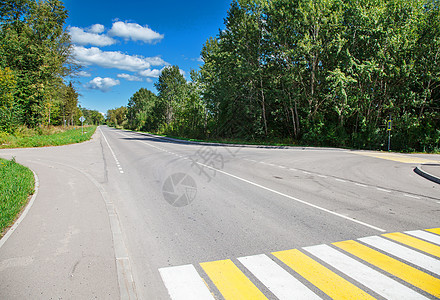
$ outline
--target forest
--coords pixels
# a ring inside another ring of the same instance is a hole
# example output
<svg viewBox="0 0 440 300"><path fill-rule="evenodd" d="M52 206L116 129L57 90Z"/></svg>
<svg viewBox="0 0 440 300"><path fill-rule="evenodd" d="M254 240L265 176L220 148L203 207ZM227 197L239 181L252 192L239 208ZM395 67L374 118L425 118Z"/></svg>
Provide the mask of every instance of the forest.
<svg viewBox="0 0 440 300"><path fill-rule="evenodd" d="M72 59L72 46L69 33L66 31L65 24L68 14L61 0L53 0L39 1L33 0L1 0L0 5L0 133L7 134L13 134L19 127L34 128L45 125L75 125L80 124L78 118L82 115L87 115L89 123L99 124L103 122L104 118L99 112L81 108L78 104L78 95L72 82L66 82L67 77L74 74L78 67Z"/></svg>
<svg viewBox="0 0 440 300"><path fill-rule="evenodd" d="M127 106L109 110L107 120L109 124L127 128L190 138L236 140L255 142L273 142L300 145L327 146L363 149L386 150L388 137L387 124L391 120L391 137L394 151L411 151L440 152L440 0L233 0L227 13L224 29L206 41L201 51L202 65L199 70L191 72L191 79L188 83L177 66L170 66L163 71L155 84L157 95L142 88L129 99Z"/></svg>

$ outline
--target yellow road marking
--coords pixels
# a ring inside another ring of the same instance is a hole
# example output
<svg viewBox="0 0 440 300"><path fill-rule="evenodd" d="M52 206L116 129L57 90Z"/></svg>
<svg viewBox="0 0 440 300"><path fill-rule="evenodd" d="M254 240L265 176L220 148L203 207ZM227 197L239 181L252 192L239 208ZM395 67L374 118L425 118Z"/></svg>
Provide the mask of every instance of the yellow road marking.
<svg viewBox="0 0 440 300"><path fill-rule="evenodd" d="M333 299L374 299L373 297L341 277L320 264L298 250L294 249L285 251L273 252L272 254L279 259L296 272L309 281Z"/></svg>
<svg viewBox="0 0 440 300"><path fill-rule="evenodd" d="M219 290L225 299L267 299L261 291L249 280L231 260L227 259L228 260L223 260L210 262L200 263L201 266Z"/></svg>
<svg viewBox="0 0 440 300"><path fill-rule="evenodd" d="M431 243L421 240L405 234L397 232L398 233L392 233L384 234L382 235L386 237L407 245L417 249L438 257L440 257L440 246L435 245Z"/></svg>
<svg viewBox="0 0 440 300"><path fill-rule="evenodd" d="M437 297L440 297L440 280L419 270L390 257L352 240L349 240L332 244L344 250L393 275Z"/></svg>
<svg viewBox="0 0 440 300"><path fill-rule="evenodd" d="M427 231L440 235L440 228L434 228L430 229L426 229L426 231Z"/></svg>
<svg viewBox="0 0 440 300"><path fill-rule="evenodd" d="M352 153L360 155L366 156L383 159L400 162L405 163L414 163L418 164L427 163L439 163L439 161L426 159L413 156L403 155L393 153L369 152L359 152L355 151L357 152L350 152Z"/></svg>

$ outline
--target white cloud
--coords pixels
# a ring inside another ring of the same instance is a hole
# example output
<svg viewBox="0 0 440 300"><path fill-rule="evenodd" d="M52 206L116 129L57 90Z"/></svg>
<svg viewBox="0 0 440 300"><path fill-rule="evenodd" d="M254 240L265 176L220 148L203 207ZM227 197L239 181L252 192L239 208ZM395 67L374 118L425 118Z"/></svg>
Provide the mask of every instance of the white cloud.
<svg viewBox="0 0 440 300"><path fill-rule="evenodd" d="M104 26L100 24L95 24L87 31L81 28L77 27L69 27L68 29L71 36L71 40L73 44L82 45L108 46L116 43L116 40L108 36L99 34L103 32Z"/></svg>
<svg viewBox="0 0 440 300"><path fill-rule="evenodd" d="M111 88L120 84L120 81L115 79L106 77L107 78L96 77L95 78L88 82L85 86L86 88L91 89L99 90L103 92L107 92L111 90Z"/></svg>
<svg viewBox="0 0 440 300"><path fill-rule="evenodd" d="M140 71L139 74L140 75L145 77L154 78L158 78L160 75L163 69L162 70L156 69L145 69L147 70Z"/></svg>
<svg viewBox="0 0 440 300"><path fill-rule="evenodd" d="M91 74L89 72L85 71L79 71L77 74L77 76L82 77L91 77Z"/></svg>
<svg viewBox="0 0 440 300"><path fill-rule="evenodd" d="M148 69L152 66L169 65L163 59L158 56L154 57L146 57L135 55L130 55L124 54L119 51L103 51L96 47L87 48L80 46L75 46L73 52L75 59L81 64L86 65L97 65L106 68L114 68L122 70L134 72Z"/></svg>
<svg viewBox="0 0 440 300"><path fill-rule="evenodd" d="M111 36L116 36L124 38L126 40L138 41L142 41L148 43L155 43L163 39L164 35L156 32L149 28L148 25L142 26L138 24L134 23L130 23L118 21L113 23L111 30L107 33Z"/></svg>
<svg viewBox="0 0 440 300"><path fill-rule="evenodd" d="M103 33L105 28L104 25L100 24L95 24L93 25L92 25L88 31L88 32L98 34Z"/></svg>
<svg viewBox="0 0 440 300"><path fill-rule="evenodd" d="M151 78L158 78L161 74L164 69L168 67L166 66L161 69L148 69L138 72L138 74L144 77ZM186 76L186 72L184 70L180 69L179 70L180 74L184 76Z"/></svg>
<svg viewBox="0 0 440 300"><path fill-rule="evenodd" d="M117 77L120 78L125 79L129 81L143 81L143 79L137 76L123 73L122 74L118 74Z"/></svg>

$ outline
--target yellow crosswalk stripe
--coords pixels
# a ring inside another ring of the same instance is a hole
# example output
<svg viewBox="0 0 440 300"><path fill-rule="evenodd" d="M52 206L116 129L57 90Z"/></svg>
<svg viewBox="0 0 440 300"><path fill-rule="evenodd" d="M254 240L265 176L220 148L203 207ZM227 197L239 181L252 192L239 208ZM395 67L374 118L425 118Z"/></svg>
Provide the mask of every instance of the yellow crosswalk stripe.
<svg viewBox="0 0 440 300"><path fill-rule="evenodd" d="M440 235L440 228L434 228L430 229L426 229L426 231L427 231Z"/></svg>
<svg viewBox="0 0 440 300"><path fill-rule="evenodd" d="M200 263L201 266L219 290L225 299L267 299L261 291L249 280L231 260L227 259L228 260L223 260L210 262Z"/></svg>
<svg viewBox="0 0 440 300"><path fill-rule="evenodd" d="M437 297L440 297L440 280L434 277L408 265L388 256L352 240L349 240L332 244L344 250L393 275Z"/></svg>
<svg viewBox="0 0 440 300"><path fill-rule="evenodd" d="M405 234L397 232L395 233L382 234L386 237L406 245L410 246L414 248L425 252L435 256L440 257L440 246L435 245L431 243L413 237Z"/></svg>
<svg viewBox="0 0 440 300"><path fill-rule="evenodd" d="M272 254L284 263L333 299L374 299L373 297L325 267L298 250L293 249L284 251L274 252Z"/></svg>

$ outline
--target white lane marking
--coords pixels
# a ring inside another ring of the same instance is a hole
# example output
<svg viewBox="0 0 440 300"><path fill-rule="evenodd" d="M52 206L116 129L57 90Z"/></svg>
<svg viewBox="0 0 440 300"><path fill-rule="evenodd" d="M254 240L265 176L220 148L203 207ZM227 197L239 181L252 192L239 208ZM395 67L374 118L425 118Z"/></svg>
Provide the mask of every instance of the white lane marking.
<svg viewBox="0 0 440 300"><path fill-rule="evenodd" d="M224 171L202 163L194 162L200 165L215 171L250 184L260 188L271 192L290 199L298 202L303 204L317 209L339 217L353 222L373 229L382 232L386 232L386 230L380 228L364 222L349 217L319 206L300 199L280 192L264 186L251 181L229 173Z"/></svg>
<svg viewBox="0 0 440 300"><path fill-rule="evenodd" d="M358 183L354 183L358 186L363 187L367 187L369 186L362 184Z"/></svg>
<svg viewBox="0 0 440 300"><path fill-rule="evenodd" d="M100 127L99 128L99 129L104 139L110 150L113 157L118 168L120 173L122 174L125 172L123 172L119 162L114 152L105 136Z"/></svg>
<svg viewBox="0 0 440 300"><path fill-rule="evenodd" d="M319 177L324 178L329 178L327 176L323 175L316 175Z"/></svg>
<svg viewBox="0 0 440 300"><path fill-rule="evenodd" d="M440 260L435 259L429 256L416 251L406 247L383 238L378 236L370 236L372 237L359 238L358 240L362 242L392 255L406 261L439 275L440 275Z"/></svg>
<svg viewBox="0 0 440 300"><path fill-rule="evenodd" d="M432 243L434 243L440 245L440 236L420 230L415 230L413 231L405 231L405 233L409 234L416 237L423 239Z"/></svg>
<svg viewBox="0 0 440 300"><path fill-rule="evenodd" d="M214 298L193 265L182 265L184 266L171 267L163 268L159 269L160 274L165 285L168 291L170 296L172 300L180 299L184 300L191 299L205 299L214 300Z"/></svg>
<svg viewBox="0 0 440 300"><path fill-rule="evenodd" d="M254 275L279 299L322 299L314 293L289 273L264 254L257 255L238 258L239 261Z"/></svg>
<svg viewBox="0 0 440 300"><path fill-rule="evenodd" d="M398 300L405 299L429 299L409 288L373 269L342 253L327 245L317 245L319 246L305 247L303 249L322 260L333 267L351 277L376 293L388 299L394 299Z"/></svg>
<svg viewBox="0 0 440 300"><path fill-rule="evenodd" d="M311 173L306 171L302 171L304 174L311 175Z"/></svg>
<svg viewBox="0 0 440 300"><path fill-rule="evenodd" d="M214 170L217 172L231 177L242 181L260 188L271 192L290 199L311 207L315 208L333 215L353 222L370 228L382 232L386 232L386 230L364 222L349 217L319 206L300 199L283 193L277 191L256 183L240 177L229 173L224 171L202 163L194 161L196 163L209 169ZM146 142L140 140L140 142L145 144L151 147L158 148ZM188 159L187 157L183 159Z"/></svg>
<svg viewBox="0 0 440 300"><path fill-rule="evenodd" d="M389 190L384 189L380 188L375 188L379 191L386 192L387 193L391 193L391 191Z"/></svg>
<svg viewBox="0 0 440 300"><path fill-rule="evenodd" d="M408 194L404 193L404 196L417 199L422 199L420 197Z"/></svg>
<svg viewBox="0 0 440 300"><path fill-rule="evenodd" d="M347 181L342 179L336 178L334 179L337 181L346 183Z"/></svg>

